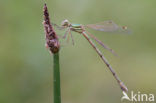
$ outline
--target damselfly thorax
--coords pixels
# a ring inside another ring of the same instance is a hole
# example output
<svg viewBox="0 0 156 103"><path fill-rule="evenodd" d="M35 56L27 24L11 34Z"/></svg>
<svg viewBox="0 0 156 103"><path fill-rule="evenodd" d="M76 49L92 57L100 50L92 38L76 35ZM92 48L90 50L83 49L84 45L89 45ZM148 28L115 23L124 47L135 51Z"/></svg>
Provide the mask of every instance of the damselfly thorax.
<svg viewBox="0 0 156 103"><path fill-rule="evenodd" d="M84 28L84 26L80 24L71 24L68 20L64 20L61 25L63 28L69 28L71 32L72 31L77 32L77 33L81 33L85 31Z"/></svg>
<svg viewBox="0 0 156 103"><path fill-rule="evenodd" d="M70 29L71 31L75 31L76 32L81 33L85 31L83 25L79 24L71 24Z"/></svg>

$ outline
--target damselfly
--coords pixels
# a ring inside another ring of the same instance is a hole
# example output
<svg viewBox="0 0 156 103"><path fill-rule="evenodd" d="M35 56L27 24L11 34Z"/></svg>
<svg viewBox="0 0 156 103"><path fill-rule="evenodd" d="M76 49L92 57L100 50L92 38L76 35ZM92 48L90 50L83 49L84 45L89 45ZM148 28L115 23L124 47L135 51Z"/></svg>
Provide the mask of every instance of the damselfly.
<svg viewBox="0 0 156 103"><path fill-rule="evenodd" d="M90 33L86 31L86 28L91 28L95 30L106 32L113 32L126 33L130 33L130 30L125 26L119 26L112 21L106 21L99 23L86 25L78 24L73 24L68 21L69 20L64 20L61 24L61 26L59 26L53 23L53 25L60 29L66 29L66 31L63 37L64 38L68 37L67 36L72 38L72 42L74 43L73 37L71 33L71 31L73 31L83 35L88 41L90 44L95 50L106 65L109 69L117 81L119 85L122 90L123 91L127 92L128 90L127 88L119 78L112 67L111 66L107 60L102 54L101 52L96 46L91 39L91 38L98 42L101 45L106 49L113 53L114 54L115 54L114 51L103 43Z"/></svg>

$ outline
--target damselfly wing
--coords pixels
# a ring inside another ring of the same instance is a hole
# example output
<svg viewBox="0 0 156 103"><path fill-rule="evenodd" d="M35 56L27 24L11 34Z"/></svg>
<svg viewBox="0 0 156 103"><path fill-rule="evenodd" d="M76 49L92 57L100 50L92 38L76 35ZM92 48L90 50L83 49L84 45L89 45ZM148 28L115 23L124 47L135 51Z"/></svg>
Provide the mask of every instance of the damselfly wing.
<svg viewBox="0 0 156 103"><path fill-rule="evenodd" d="M129 34L132 32L125 26L120 26L113 22L114 21L109 20L108 21L100 22L101 23L91 24L85 25L85 27L93 29L99 31L107 32L120 33Z"/></svg>

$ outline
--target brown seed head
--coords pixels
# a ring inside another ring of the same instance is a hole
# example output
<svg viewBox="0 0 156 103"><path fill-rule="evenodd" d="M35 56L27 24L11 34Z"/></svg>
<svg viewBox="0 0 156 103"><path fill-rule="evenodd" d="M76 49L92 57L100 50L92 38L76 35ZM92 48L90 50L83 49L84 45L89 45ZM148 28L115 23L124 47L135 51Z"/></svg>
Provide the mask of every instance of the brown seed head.
<svg viewBox="0 0 156 103"><path fill-rule="evenodd" d="M43 11L44 13L44 21L43 22L45 33L46 44L51 52L54 53L60 52L59 51L60 46L59 42L58 37L55 32L50 22L50 20L48 10L46 5L45 3Z"/></svg>

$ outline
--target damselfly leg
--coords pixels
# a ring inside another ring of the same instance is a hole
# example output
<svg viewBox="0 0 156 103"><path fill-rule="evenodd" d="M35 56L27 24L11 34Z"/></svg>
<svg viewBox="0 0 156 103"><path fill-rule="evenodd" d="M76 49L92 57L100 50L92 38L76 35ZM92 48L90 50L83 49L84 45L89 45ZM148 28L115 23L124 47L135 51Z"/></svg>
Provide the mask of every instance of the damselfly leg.
<svg viewBox="0 0 156 103"><path fill-rule="evenodd" d="M117 55L114 50L110 48L101 41L98 39L93 35L89 32L85 31L88 35L96 41L103 47L109 51L116 56L117 56Z"/></svg>

